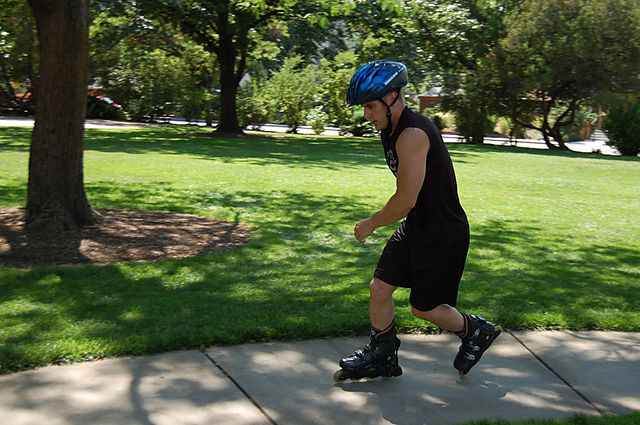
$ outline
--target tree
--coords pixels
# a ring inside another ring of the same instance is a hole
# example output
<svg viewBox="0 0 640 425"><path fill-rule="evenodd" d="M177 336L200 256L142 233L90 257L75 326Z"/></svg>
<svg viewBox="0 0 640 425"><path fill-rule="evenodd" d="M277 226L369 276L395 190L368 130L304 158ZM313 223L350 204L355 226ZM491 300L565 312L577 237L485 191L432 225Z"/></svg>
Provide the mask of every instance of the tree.
<svg viewBox="0 0 640 425"><path fill-rule="evenodd" d="M491 129L487 127L489 113L493 110L491 87L486 80L486 59L504 35L504 18L521 0L488 1L484 0L460 0L453 2L442 0L413 0L408 3L407 12L416 24L419 38L428 56L431 67L438 69L447 95L445 107L455 112L458 126L468 143L482 143L486 131Z"/></svg>
<svg viewBox="0 0 640 425"><path fill-rule="evenodd" d="M83 139L87 94L88 66L88 25L89 9L87 0L68 0L61 2L46 0L28 0L35 19L39 43L40 65L40 77L37 83L38 97L36 107L35 123L30 150L28 192L26 215L27 225L34 229L57 230L92 223L95 218L84 191L83 170Z"/></svg>
<svg viewBox="0 0 640 425"><path fill-rule="evenodd" d="M640 76L640 5L636 0L559 0L551 2L540 0L525 0L507 19L507 34L495 51L495 65L496 95L500 98L503 110L509 113L520 125L538 130L542 133L548 147L566 149L561 129L572 123L581 103L602 91L624 91L636 84ZM537 115L539 123L531 120Z"/></svg>
<svg viewBox="0 0 640 425"><path fill-rule="evenodd" d="M353 110L346 105L346 93L349 85L350 79L356 69L355 60L355 54L351 52L345 52L337 55L333 61L326 59L322 59L321 64L322 65L323 85L324 94L327 99L327 104L329 111L329 117L332 123L340 128L342 132L346 132L350 120L352 120Z"/></svg>
<svg viewBox="0 0 640 425"><path fill-rule="evenodd" d="M123 103L127 112L135 119L153 121L160 117L179 112L191 118L197 118L204 108L206 92L199 84L199 80L191 74L187 61L180 57L170 54L163 50L157 49L150 51L138 48L128 48L123 53L117 64L112 68L107 86L110 92L118 101ZM182 56L191 57L186 48Z"/></svg>
<svg viewBox="0 0 640 425"><path fill-rule="evenodd" d="M293 13L298 0L276 0L249 1L227 0L217 1L169 0L139 2L144 6L143 12L148 15L166 19L177 24L183 33L217 56L220 67L220 92L221 100L220 120L217 131L227 133L238 133L242 131L237 118L236 101L238 86L245 72L248 54L256 41L256 34L267 29L276 19L284 19Z"/></svg>
<svg viewBox="0 0 640 425"><path fill-rule="evenodd" d="M289 127L288 132L296 133L298 127L301 123L306 111L311 107L314 100L320 87L318 83L317 71L315 66L309 65L303 68L301 67L302 59L297 56L286 59L284 64L281 69L272 76L269 81L270 91L273 99L277 99L277 104L279 111L284 114L284 118Z"/></svg>
<svg viewBox="0 0 640 425"><path fill-rule="evenodd" d="M0 10L0 112L11 113L33 113L34 96L33 89L33 83L37 77L37 36L33 19L28 4L21 0L6 0Z"/></svg>
<svg viewBox="0 0 640 425"><path fill-rule="evenodd" d="M637 156L640 152L640 98L629 98L621 97L611 109L608 114L606 122L606 127L609 140L608 144L617 148L619 152L623 155Z"/></svg>
<svg viewBox="0 0 640 425"><path fill-rule="evenodd" d="M163 24L140 15L133 4L119 4L115 2L95 1L90 29L91 71L92 80L97 82L133 116L155 116L154 110L183 114L188 118L202 118L203 112L208 126L212 126L213 116L214 83L217 75L217 62L214 56L179 32L174 24L168 23ZM165 96L157 96L163 92Z"/></svg>
<svg viewBox="0 0 640 425"><path fill-rule="evenodd" d="M255 129L259 128L260 124L268 123L275 111L275 103L269 92L268 81L258 79L256 75L249 83L240 88L238 99L238 113L241 124L245 126L250 125Z"/></svg>

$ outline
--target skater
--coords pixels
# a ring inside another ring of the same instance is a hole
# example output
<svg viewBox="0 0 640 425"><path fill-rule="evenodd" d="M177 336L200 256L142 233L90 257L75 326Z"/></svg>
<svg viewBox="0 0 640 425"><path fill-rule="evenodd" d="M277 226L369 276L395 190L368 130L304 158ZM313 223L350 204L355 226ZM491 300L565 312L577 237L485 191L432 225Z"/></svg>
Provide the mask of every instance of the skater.
<svg viewBox="0 0 640 425"><path fill-rule="evenodd" d="M401 90L407 83L407 69L403 63L392 61L374 61L363 65L352 76L347 95L347 105L363 105L365 117L380 132L387 165L396 177L396 191L383 208L355 225L354 235L361 244L375 229L404 219L384 247L370 284L370 300L369 309L371 324L370 343L350 356L339 361L341 369L333 376L337 382L354 379L402 375L402 370L398 363L399 339L396 335L393 295L398 286L410 288L410 302L413 314L457 335L462 341L453 365L461 375L468 373L499 334L500 328L482 317L461 313L455 308L459 284L463 271L469 244L469 227L465 213L460 204L452 162L438 129L430 120L406 107Z"/></svg>

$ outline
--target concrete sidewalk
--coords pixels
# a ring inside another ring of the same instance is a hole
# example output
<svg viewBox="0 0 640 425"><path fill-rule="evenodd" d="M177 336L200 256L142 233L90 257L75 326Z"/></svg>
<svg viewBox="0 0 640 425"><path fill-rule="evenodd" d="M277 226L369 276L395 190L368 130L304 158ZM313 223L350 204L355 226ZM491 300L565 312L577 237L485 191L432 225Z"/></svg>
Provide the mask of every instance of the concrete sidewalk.
<svg viewBox="0 0 640 425"><path fill-rule="evenodd" d="M451 364L459 343L453 335L403 336L399 359L405 375L397 378L380 378L371 382L333 384L332 377L338 360L366 342L366 338L320 339L296 342L249 344L226 347L212 347L203 352L192 350L140 357L112 359L73 365L49 367L0 377L0 416L5 424L205 424L237 425L252 424L418 424L443 425L481 419L497 418L510 420L534 418L554 418L580 414L590 415L627 413L640 410L640 333L588 332L505 332L470 373L461 380Z"/></svg>

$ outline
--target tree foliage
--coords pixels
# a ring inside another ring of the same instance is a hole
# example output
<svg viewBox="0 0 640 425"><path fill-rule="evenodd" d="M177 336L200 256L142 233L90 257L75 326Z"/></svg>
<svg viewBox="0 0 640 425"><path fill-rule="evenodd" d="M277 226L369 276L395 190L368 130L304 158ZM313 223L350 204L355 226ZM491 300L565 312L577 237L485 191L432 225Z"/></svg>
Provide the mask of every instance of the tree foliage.
<svg viewBox="0 0 640 425"><path fill-rule="evenodd" d="M621 154L635 156L640 153L640 98L635 98L623 97L617 101L610 111L607 118L606 125L607 132L609 139L609 145L616 147Z"/></svg>
<svg viewBox="0 0 640 425"><path fill-rule="evenodd" d="M321 62L323 81L323 93L328 110L329 117L332 124L338 127L345 133L352 123L353 110L347 106L345 100L347 91L351 76L356 68L356 57L354 52L345 52L336 56L334 60L323 59Z"/></svg>
<svg viewBox="0 0 640 425"><path fill-rule="evenodd" d="M408 2L408 14L415 18L418 36L427 55L427 64L436 69L447 97L446 108L455 112L459 129L467 141L473 143L481 143L488 128L488 116L493 109L491 91L491 87L486 80L487 70L487 58L498 43L505 32L504 17L521 1L517 0L496 1L482 0L449 1L439 0L416 0Z"/></svg>
<svg viewBox="0 0 640 425"><path fill-rule="evenodd" d="M38 76L38 57L37 35L33 18L27 2L20 0L6 0L0 10L0 111L7 113L16 113L21 114L34 112L34 83Z"/></svg>
<svg viewBox="0 0 640 425"><path fill-rule="evenodd" d="M266 78L260 79L258 75L255 75L251 82L241 87L239 91L238 106L238 112L240 123L244 126L251 126L257 130L261 124L267 123L271 120L275 111L275 102L270 92L268 82Z"/></svg>
<svg viewBox="0 0 640 425"><path fill-rule="evenodd" d="M294 56L286 59L281 69L272 75L269 81L270 92L273 99L276 100L276 111L283 114L285 123L289 126L288 132L296 133L298 125L301 125L308 109L310 109L316 99L320 87L317 69L314 65L303 66L302 58Z"/></svg>
<svg viewBox="0 0 640 425"><path fill-rule="evenodd" d="M176 24L183 33L202 46L206 51L216 55L220 68L221 105L219 131L236 133L241 131L238 121L236 108L237 104L236 98L238 86L245 72L250 51L257 43L257 34L266 31L277 19L285 19L297 10L298 0L288 0L270 1L264 0L242 1L235 0L217 1L172 0L152 1L144 0L139 3L144 14L160 20L167 20Z"/></svg>
<svg viewBox="0 0 640 425"><path fill-rule="evenodd" d="M526 0L506 19L508 31L495 53L495 95L502 101L503 111L510 113L521 125L541 131L548 146L565 148L561 129L571 124L581 103L604 90L621 91L637 83L640 74L640 4L634 0L559 0L551 2L540 0ZM533 115L541 116L540 124L530 123Z"/></svg>
<svg viewBox="0 0 640 425"><path fill-rule="evenodd" d="M106 89L125 109L133 119L152 119L163 114L178 114L189 119L201 118L204 113L209 125L212 120L213 93L217 72L217 62L214 56L207 52L199 45L187 39L172 25L150 20L137 14L134 8L117 9L118 16L114 16L112 10L107 9L96 13L91 28L92 76L94 81Z"/></svg>

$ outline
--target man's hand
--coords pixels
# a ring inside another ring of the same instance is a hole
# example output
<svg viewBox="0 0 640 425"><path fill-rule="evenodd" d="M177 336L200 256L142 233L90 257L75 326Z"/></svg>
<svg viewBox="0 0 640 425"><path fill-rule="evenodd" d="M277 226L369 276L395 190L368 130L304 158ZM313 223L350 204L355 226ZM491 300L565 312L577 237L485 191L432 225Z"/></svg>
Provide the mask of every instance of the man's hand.
<svg viewBox="0 0 640 425"><path fill-rule="evenodd" d="M371 223L370 219L366 219L361 221L356 224L354 230L354 234L356 238L360 243L364 243L366 238L376 229Z"/></svg>

